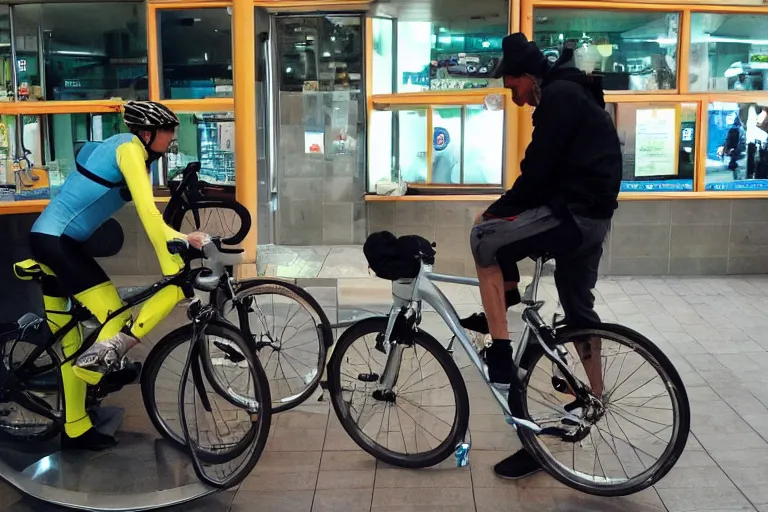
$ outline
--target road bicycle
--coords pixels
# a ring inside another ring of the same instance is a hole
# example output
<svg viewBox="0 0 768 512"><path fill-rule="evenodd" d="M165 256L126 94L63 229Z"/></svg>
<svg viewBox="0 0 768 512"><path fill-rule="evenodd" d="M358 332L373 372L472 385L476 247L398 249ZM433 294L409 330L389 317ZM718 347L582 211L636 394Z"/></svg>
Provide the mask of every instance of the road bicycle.
<svg viewBox="0 0 768 512"><path fill-rule="evenodd" d="M235 326L221 318L215 307L195 296L196 292L209 293L216 290L228 297L234 296L227 260L237 256L240 250L223 248L219 239L214 238L199 252L187 247L185 241L170 241L169 252L181 255L186 263L183 270L125 298L123 307L111 313L104 323L172 286L178 286L188 300L187 311L190 323L176 329L161 339L149 353L142 374L142 390L150 379L152 392L144 395L144 403L150 418L161 434L166 435L160 416L162 393L173 398L183 437L180 445L191 455L196 473L203 482L218 488L229 488L238 484L249 474L261 455L269 434L271 414L269 387L266 375L255 354L254 340L244 337ZM69 316L70 320L53 334L45 320L34 314L26 314L17 322L3 325L0 332L0 436L13 441L42 441L56 436L63 429L65 404L59 367L74 360L96 341L100 328L90 333L77 351L67 357L60 351L60 342L67 334L92 318L91 312L71 297L67 311L48 311ZM116 362L101 384L89 390L90 394L101 398L120 389L126 383L109 377L120 373L126 363L126 359ZM43 266L31 260L15 264L15 272L20 279L39 280L52 277ZM158 379L159 369L168 362L175 362L171 378ZM188 343L179 359L168 359L168 353ZM221 413L222 418L197 422L199 415ZM194 269L190 262L202 258L205 264ZM142 322L140 311L136 321Z"/></svg>
<svg viewBox="0 0 768 512"><path fill-rule="evenodd" d="M673 467L685 448L690 426L690 408L682 380L669 359L648 338L624 326L606 323L583 329L547 325L540 313L545 302L537 300L538 288L548 255L535 255L536 270L523 298L523 331L514 351L519 386L512 385L508 392L489 382L482 357L489 340L476 344L460 325L458 314L435 282L478 286L478 280L432 273L436 252L420 249L408 254L419 261L418 275L397 276L392 283L393 304L388 316L361 320L340 335L328 365L328 385L333 407L344 429L361 448L383 462L408 469L434 466L455 452L459 466L468 464L470 403L463 372L455 361L467 360L467 365L476 367L527 451L539 461L543 468L563 484L586 493L604 496L620 496L638 492L658 482ZM430 305L453 333L447 347L420 328L423 301ZM452 354L456 338L463 349ZM603 388L602 392L593 392L592 387ZM620 375L626 367L629 376Z"/></svg>
<svg viewBox="0 0 768 512"><path fill-rule="evenodd" d="M259 358L269 378L273 412L287 411L306 401L317 389L323 376L328 349L332 346L334 338L330 322L325 312L313 296L298 286L281 279L260 278L236 281L233 285L235 292L233 298L214 290L211 301L223 317L238 325L246 337L254 340ZM243 241L252 224L250 214L244 206L229 198L222 187L209 184L199 178L200 162L192 162L182 171L180 181L171 181L173 194L164 212L164 220L172 227L182 232L200 231L222 233L222 244L235 245ZM178 430L168 438L179 441L181 436Z"/></svg>

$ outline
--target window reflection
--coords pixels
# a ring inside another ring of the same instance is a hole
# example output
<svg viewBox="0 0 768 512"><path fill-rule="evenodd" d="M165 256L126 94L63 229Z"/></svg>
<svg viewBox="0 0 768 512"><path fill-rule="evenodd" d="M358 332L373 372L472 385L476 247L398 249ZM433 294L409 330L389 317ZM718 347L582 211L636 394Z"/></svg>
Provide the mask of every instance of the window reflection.
<svg viewBox="0 0 768 512"><path fill-rule="evenodd" d="M189 163L197 161L201 163L200 177L207 182L222 185L235 185L234 164L234 132L235 126L233 113L177 113L180 123L176 142L172 145L163 162L166 178L166 182L181 179L180 173Z"/></svg>
<svg viewBox="0 0 768 512"><path fill-rule="evenodd" d="M231 18L226 8L209 8L205 9L163 10L158 11L159 39L161 51L161 73L164 99L196 99L212 97L232 97L233 91L231 25Z"/></svg>
<svg viewBox="0 0 768 512"><path fill-rule="evenodd" d="M504 133L504 111L487 111L480 105L460 106L436 106L432 108L432 135L427 137L427 119L425 110L406 110L397 112L398 124L395 147L399 151L397 158L400 179L415 184L502 185ZM371 182L384 176L383 164L371 163L370 169L379 169L370 175ZM432 146L431 173L428 173L427 158L427 140ZM378 148L374 151L378 158L382 150ZM375 116L384 112L374 112L374 123L378 123Z"/></svg>
<svg viewBox="0 0 768 512"><path fill-rule="evenodd" d="M394 40L393 33L394 20L381 18L372 18L373 46L373 73L372 94L388 94L393 92L394 51L393 44Z"/></svg>
<svg viewBox="0 0 768 512"><path fill-rule="evenodd" d="M752 91L768 89L768 15L730 15L706 13L692 13L691 21L690 90L695 91Z"/></svg>
<svg viewBox="0 0 768 512"><path fill-rule="evenodd" d="M607 104L606 109L614 119L622 146L623 158L622 191L633 192L676 191L692 191L696 156L695 140L697 127L696 122L697 105L692 103L676 104L627 103L625 104Z"/></svg>
<svg viewBox="0 0 768 512"><path fill-rule="evenodd" d="M145 6L134 3L99 3L98 8L86 3L46 3L15 5L14 10L19 96L51 100L99 100L117 97L125 99L148 99ZM43 48L44 64L39 63L39 43ZM42 41L38 41L38 23L42 30ZM41 86L44 77L45 91Z"/></svg>
<svg viewBox="0 0 768 512"><path fill-rule="evenodd" d="M397 111L398 121L397 143L398 153L398 162L400 178L408 183L425 183L427 179L427 148L426 144L427 126L426 110L414 110L410 111Z"/></svg>
<svg viewBox="0 0 768 512"><path fill-rule="evenodd" d="M433 109L432 164L431 183L438 184L461 184L462 176L461 170L462 166L461 158L462 142L462 115L463 111L461 107L441 107Z"/></svg>
<svg viewBox="0 0 768 512"><path fill-rule="evenodd" d="M767 106L748 103L711 102L708 107L708 130L706 170L706 190L768 190L768 125L765 121L768 111Z"/></svg>
<svg viewBox="0 0 768 512"><path fill-rule="evenodd" d="M509 2L505 0L477 0L466 4L442 2L434 2L425 9L425 4L403 0L392 0L382 9L395 17L396 32L396 71L385 68L393 63L375 60L373 64L374 83L378 82L378 76L394 73L396 82L395 92L416 92L430 90L457 90L489 87L498 84L490 76L501 54L501 41L508 31ZM374 24L373 29L374 42L386 36L386 26Z"/></svg>
<svg viewBox="0 0 768 512"><path fill-rule="evenodd" d="M280 19L277 26L280 33L277 39L281 91L326 91L341 90L362 91L363 58L361 25L359 16L314 16L312 17L293 17Z"/></svg>
<svg viewBox="0 0 768 512"><path fill-rule="evenodd" d="M467 105L464 133L463 184L502 185L502 176L505 132L504 127L504 110L485 110L482 105Z"/></svg>
<svg viewBox="0 0 768 512"><path fill-rule="evenodd" d="M665 13L570 9L534 9L534 39L545 54L553 61L559 57L562 46L567 40L578 43L575 58L577 67L588 73L598 73L604 76L604 89L609 90L622 90L643 91L676 89L679 13Z"/></svg>

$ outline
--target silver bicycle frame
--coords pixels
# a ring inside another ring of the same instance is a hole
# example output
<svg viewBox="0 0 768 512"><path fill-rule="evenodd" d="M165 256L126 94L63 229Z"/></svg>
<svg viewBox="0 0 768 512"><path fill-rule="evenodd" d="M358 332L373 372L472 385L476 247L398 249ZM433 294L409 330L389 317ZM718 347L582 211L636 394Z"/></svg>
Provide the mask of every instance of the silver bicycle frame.
<svg viewBox="0 0 768 512"><path fill-rule="evenodd" d="M433 273L431 265L422 265L419 275L412 279L394 281L392 286L393 304L388 317L388 323L384 340L388 356L387 363L380 381L384 389L391 390L398 376L401 357L404 345L391 342L391 336L394 325L403 308L407 310L406 315L416 315L418 322L421 317L421 305L423 300L432 307L448 326L454 336L447 349L452 350L453 339L458 339L470 359L492 391L494 396L507 417L516 426L522 426L538 433L542 428L529 420L512 417L506 396L490 383L484 369L484 364L477 352L475 346L459 323L459 318L454 307L434 282L440 282L474 286L479 286L479 280L472 278ZM530 339L538 340L539 333L531 327L527 315L523 314L525 323L519 343L515 348L514 361L518 367ZM526 290L524 299L526 303L536 303L538 288L545 263L545 259L539 258L536 262L536 268L532 282ZM545 351L555 358L560 359L559 355L549 350L544 343L540 343ZM394 353L389 351L394 348Z"/></svg>

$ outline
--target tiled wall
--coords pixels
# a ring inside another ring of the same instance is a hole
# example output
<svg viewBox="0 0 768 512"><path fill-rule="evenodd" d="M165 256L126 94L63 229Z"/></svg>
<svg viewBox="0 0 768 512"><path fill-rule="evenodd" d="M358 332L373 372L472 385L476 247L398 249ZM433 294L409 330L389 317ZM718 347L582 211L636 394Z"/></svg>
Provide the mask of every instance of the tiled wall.
<svg viewBox="0 0 768 512"><path fill-rule="evenodd" d="M364 126L363 112L359 111L359 101L345 101L343 107L349 109L346 118L349 135L354 141L354 148L349 154L332 154L334 124L340 124L339 118L334 120L334 93L280 92L280 160L277 167L279 193L277 219L277 242L283 245L301 245L362 244L365 239L365 165L364 155L365 137L360 128ZM325 154L309 154L305 152L305 131L314 116L325 132Z"/></svg>
<svg viewBox="0 0 768 512"><path fill-rule="evenodd" d="M742 200L696 200L622 201L614 217L612 229L605 245L601 271L603 275L728 274L768 273L768 200L746 199ZM398 235L417 234L437 242L437 272L474 275L474 265L468 245L468 233L475 217L488 204L476 202L401 202L368 202L369 232L387 229ZM530 270L530 263L526 262L521 270Z"/></svg>

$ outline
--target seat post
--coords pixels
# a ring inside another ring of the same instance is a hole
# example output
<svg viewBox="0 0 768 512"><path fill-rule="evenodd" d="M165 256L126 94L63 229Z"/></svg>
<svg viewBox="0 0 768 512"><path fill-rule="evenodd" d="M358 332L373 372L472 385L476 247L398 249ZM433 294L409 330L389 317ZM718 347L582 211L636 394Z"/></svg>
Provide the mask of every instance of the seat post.
<svg viewBox="0 0 768 512"><path fill-rule="evenodd" d="M530 294L528 298L533 302L537 302L538 288L546 259L542 256L538 256L535 261L535 269L534 273L533 280L530 286Z"/></svg>

